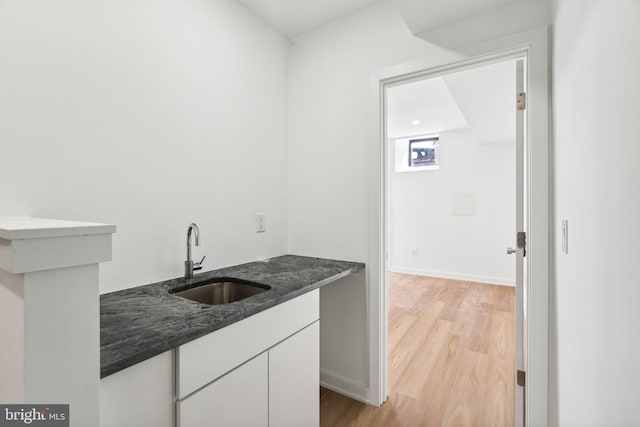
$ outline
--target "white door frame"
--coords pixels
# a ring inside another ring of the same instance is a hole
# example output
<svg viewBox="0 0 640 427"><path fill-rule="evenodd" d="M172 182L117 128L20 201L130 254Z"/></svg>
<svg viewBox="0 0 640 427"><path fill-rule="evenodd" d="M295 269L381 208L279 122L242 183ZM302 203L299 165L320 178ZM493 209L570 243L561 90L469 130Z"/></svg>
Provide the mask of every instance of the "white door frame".
<svg viewBox="0 0 640 427"><path fill-rule="evenodd" d="M369 232L370 238L367 273L369 305L368 317L369 347L369 402L379 407L387 398L387 311L386 277L388 269L385 251L387 244L387 203L385 199L387 183L386 160L385 87L422 79L505 59L520 57L526 57L528 82L527 93L527 163L526 180L527 250L526 265L528 281L525 310L527 314L526 337L527 364L526 425L548 425L548 328L549 230L550 196L549 187L549 74L548 28L544 27L503 37L460 49L456 52L467 58L456 62L437 62L427 59L378 71L371 76L371 140L375 147L370 158L370 201Z"/></svg>

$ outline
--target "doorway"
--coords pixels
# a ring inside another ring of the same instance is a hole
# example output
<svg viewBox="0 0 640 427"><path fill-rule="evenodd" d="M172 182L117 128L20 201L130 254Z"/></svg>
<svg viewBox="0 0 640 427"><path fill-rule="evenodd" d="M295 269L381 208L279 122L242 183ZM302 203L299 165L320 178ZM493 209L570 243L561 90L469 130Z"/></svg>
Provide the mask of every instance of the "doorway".
<svg viewBox="0 0 640 427"><path fill-rule="evenodd" d="M524 338L527 345L523 356L526 360L526 425L544 425L548 423L549 367L548 357L549 339L549 308L550 240L552 236L549 213L551 194L549 190L550 179L549 96L549 34L547 28L542 27L468 46L457 51L462 59L455 62L434 58L427 58L379 70L371 75L371 138L378 148L370 151L370 191L369 230L370 240L367 270L368 295L369 379L369 403L379 407L387 398L387 316L386 305L387 295L386 278L387 274L386 243L388 238L386 228L386 152L386 133L384 120L386 88L398 84L506 59L522 57L526 58L527 83L525 90L527 97L524 115L527 121L526 132L527 137L525 183L527 190L526 211L528 220L526 233L527 249L526 265L528 284L525 294L527 319Z"/></svg>
<svg viewBox="0 0 640 427"><path fill-rule="evenodd" d="M515 102L516 82L516 60L508 60L398 85L387 89L387 189L388 213L387 217L389 270L393 272L502 285L515 286L516 266L513 257L505 254L506 247L515 245L516 225L516 118Z"/></svg>
<svg viewBox="0 0 640 427"><path fill-rule="evenodd" d="M524 58L508 58L388 86L385 94L386 164L386 277L388 329L388 392L391 406L412 398L420 401L433 422L471 425L468 417L481 424L513 425L516 415L523 419L521 408L516 411L515 399L516 357L516 326L515 291L517 274L520 289L523 285L523 259L515 248L517 230L524 230L523 205L525 187L518 177L524 175L524 129L520 124L515 104L516 94L524 90ZM413 415L419 418L428 414L419 412ZM523 315L521 299L518 314Z"/></svg>
<svg viewBox="0 0 640 427"><path fill-rule="evenodd" d="M516 210L515 220L518 239L512 234L513 241L517 241L517 248L508 248L507 253L516 253L515 271L516 295L516 335L515 366L517 370L517 383L515 387L515 425L524 425L526 416L525 409L526 341L525 336L526 314L525 305L527 291L524 289L526 272L525 263L527 225L524 221L525 205L530 206L529 197L524 197L530 181L525 179L530 159L525 155L526 115L526 72L525 74L528 51L505 53L420 72L390 79L380 84L383 116L383 134L386 148L387 134L386 130L392 127L386 114L389 109L389 92L392 88L423 80L432 79L502 62L515 61L516 66L512 68L516 83L512 87L513 107L511 123L515 122L515 153L516 172L514 178L509 181L516 184ZM383 244L381 248L381 289L382 331L386 332L388 327L388 314L387 310L389 261L391 218L389 196L391 170L387 166L387 153L383 151L383 191L382 228ZM379 336L382 351L379 355L381 359L379 365L381 382L378 389L382 402L387 398L388 350L387 335ZM471 193L453 194L452 213L462 215L474 215L475 208L475 195ZM437 169L442 161L438 156L437 144L432 144L433 152L427 152L429 163L426 167ZM412 168L412 157L420 158L420 153L414 153L410 138L408 155L410 159L405 163L408 168ZM417 138L421 142L425 140L439 142L433 134L427 138ZM396 144L393 150L397 157L399 151ZM394 160L396 173L399 162ZM486 93L485 97L492 98L492 93ZM417 167L424 167L420 161ZM516 383L516 375L511 380ZM467 96L465 102L472 98ZM466 239L462 244L466 246Z"/></svg>

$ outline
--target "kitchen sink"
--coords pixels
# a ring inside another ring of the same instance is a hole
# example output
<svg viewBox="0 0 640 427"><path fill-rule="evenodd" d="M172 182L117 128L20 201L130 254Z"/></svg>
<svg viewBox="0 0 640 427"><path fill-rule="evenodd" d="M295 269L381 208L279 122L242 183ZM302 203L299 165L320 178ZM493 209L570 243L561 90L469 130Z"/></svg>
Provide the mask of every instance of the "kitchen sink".
<svg viewBox="0 0 640 427"><path fill-rule="evenodd" d="M214 278L206 281L191 288L172 292L176 296L209 305L216 305L232 303L262 293L272 288L270 286L234 278Z"/></svg>

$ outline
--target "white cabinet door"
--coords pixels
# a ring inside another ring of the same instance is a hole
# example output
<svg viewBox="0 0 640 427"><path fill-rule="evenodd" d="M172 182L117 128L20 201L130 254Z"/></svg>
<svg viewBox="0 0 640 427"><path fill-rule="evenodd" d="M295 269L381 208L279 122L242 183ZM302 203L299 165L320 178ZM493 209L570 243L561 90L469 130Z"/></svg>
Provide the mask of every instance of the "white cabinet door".
<svg viewBox="0 0 640 427"><path fill-rule="evenodd" d="M177 403L179 427L259 427L268 425L268 358L267 353L263 353ZM215 359L211 358L211 363L215 363Z"/></svg>
<svg viewBox="0 0 640 427"><path fill-rule="evenodd" d="M168 351L104 378L100 381L100 426L105 427L138 427L142 426L171 427L175 425L174 407L173 372L173 358L172 351Z"/></svg>
<svg viewBox="0 0 640 427"><path fill-rule="evenodd" d="M317 321L276 346L269 351L269 427L317 427L319 423L319 322Z"/></svg>

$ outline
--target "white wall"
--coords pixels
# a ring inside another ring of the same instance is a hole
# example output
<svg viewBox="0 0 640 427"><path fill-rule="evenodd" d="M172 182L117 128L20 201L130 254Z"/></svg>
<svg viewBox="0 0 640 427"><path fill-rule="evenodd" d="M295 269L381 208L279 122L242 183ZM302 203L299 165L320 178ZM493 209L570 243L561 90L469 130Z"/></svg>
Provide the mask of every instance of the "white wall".
<svg viewBox="0 0 640 427"><path fill-rule="evenodd" d="M289 155L289 249L293 253L368 262L369 226L369 151L378 149L371 137L369 86L374 70L421 58L432 58L434 62L455 59L459 56L433 46L411 35L394 5L389 1L384 1L368 8L305 34L295 40L290 52L289 69L289 121L288 125ZM367 286L364 275L358 279L332 284L332 289L322 290L321 319L326 318L325 308L333 306L350 307L340 312L332 312L333 326L321 323L321 340L323 348L321 366L322 372L351 380L355 388L366 389L368 385L368 342L362 342L360 346L341 347L345 337L357 340L367 336ZM349 325L347 331L340 325Z"/></svg>
<svg viewBox="0 0 640 427"><path fill-rule="evenodd" d="M234 0L135 0L87 1L3 0L0 4L0 158L2 174L0 181L0 216L26 215L114 223L119 227L113 242L114 261L101 267L101 292L109 291L182 275L187 224L194 220L200 227L203 245L194 255L207 255L206 270L286 252L286 40ZM255 234L255 212L267 213L267 233Z"/></svg>
<svg viewBox="0 0 640 427"><path fill-rule="evenodd" d="M640 282L637 269L640 237L640 194L637 188L640 178L640 127L638 102L640 66L640 2L633 0L610 2L599 0L560 0L555 2L554 32L555 186L555 272L554 311L555 337L551 359L556 369L551 399L557 404L555 424L562 426L627 426L640 424L640 371L636 368L640 349ZM569 253L560 251L561 219L569 220Z"/></svg>
<svg viewBox="0 0 640 427"><path fill-rule="evenodd" d="M440 168L434 171L390 173L390 268L395 271L438 277L453 278L489 283L514 285L515 281L515 257L506 255L506 246L515 247L515 142L479 144L469 129L440 134L439 153ZM454 198L464 194L472 195L475 203L474 215L464 216L454 215L453 208ZM391 164L396 150L390 149L390 158ZM391 149L395 145L395 141L389 141Z"/></svg>

